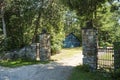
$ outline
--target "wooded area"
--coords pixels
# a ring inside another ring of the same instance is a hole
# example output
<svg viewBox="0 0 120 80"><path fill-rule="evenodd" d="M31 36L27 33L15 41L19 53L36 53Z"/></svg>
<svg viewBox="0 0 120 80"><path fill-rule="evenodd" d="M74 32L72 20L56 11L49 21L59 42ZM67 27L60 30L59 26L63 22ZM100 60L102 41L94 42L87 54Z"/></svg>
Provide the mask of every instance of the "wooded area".
<svg viewBox="0 0 120 80"><path fill-rule="evenodd" d="M65 36L72 32L73 33L78 37L81 42L81 28L85 27L86 20L87 21L92 20L93 25L97 28L98 32L98 37L99 45L102 46L112 46L113 41L120 41L120 15L120 4L119 0L0 0L0 47L0 51L7 51L21 48L32 43L34 43L38 42L38 35L41 33L42 29L46 29L49 34L50 32L51 38L51 45L52 51L60 50L61 49L63 45L63 41L65 38Z"/></svg>

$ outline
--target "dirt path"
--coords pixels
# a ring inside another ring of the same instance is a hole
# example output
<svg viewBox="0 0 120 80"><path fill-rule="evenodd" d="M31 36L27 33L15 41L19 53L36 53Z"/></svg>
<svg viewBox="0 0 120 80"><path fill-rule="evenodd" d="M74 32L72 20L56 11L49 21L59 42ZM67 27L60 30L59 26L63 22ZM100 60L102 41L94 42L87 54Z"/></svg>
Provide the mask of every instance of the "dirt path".
<svg viewBox="0 0 120 80"><path fill-rule="evenodd" d="M48 64L39 64L27 66L25 66L17 68L8 68L0 67L0 80L67 80L67 79L71 72L74 66L81 64L82 64L82 55L80 52L79 54L75 54L73 57L57 61L53 62L51 62Z"/></svg>

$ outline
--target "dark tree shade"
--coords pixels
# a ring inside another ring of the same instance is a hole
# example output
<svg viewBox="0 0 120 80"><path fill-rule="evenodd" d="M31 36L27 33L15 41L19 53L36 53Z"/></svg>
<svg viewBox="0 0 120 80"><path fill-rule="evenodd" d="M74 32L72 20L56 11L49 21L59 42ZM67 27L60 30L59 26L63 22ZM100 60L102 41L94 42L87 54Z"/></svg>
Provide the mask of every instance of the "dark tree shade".
<svg viewBox="0 0 120 80"><path fill-rule="evenodd" d="M93 18L93 14L96 12L97 8L103 6L101 5L107 1L105 0L61 0L64 5L68 7L72 10L76 10L77 14L81 16L85 16L88 20L88 18L91 19Z"/></svg>

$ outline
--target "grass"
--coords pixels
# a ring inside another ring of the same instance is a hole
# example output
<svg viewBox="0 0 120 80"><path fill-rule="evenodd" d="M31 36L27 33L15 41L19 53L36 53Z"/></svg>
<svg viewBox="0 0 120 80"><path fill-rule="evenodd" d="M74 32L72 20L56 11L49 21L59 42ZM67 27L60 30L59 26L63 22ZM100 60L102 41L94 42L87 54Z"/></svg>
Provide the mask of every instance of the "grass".
<svg viewBox="0 0 120 80"><path fill-rule="evenodd" d="M113 67L114 61L114 59L112 55L114 54L112 53L105 53L103 54L102 54L98 56L98 64L102 67L107 67L108 68Z"/></svg>
<svg viewBox="0 0 120 80"><path fill-rule="evenodd" d="M85 67L84 69L84 66L78 66L74 68L73 71L70 76L68 80L112 80L109 75L108 75L104 73L104 74L100 72L96 71L97 72L92 72L88 71Z"/></svg>
<svg viewBox="0 0 120 80"><path fill-rule="evenodd" d="M74 48L66 48L62 49L60 53L52 56L51 59L54 60L61 60L62 59L71 57L76 54L81 53L82 49L81 51L82 48L81 47L78 47Z"/></svg>
<svg viewBox="0 0 120 80"><path fill-rule="evenodd" d="M8 67L12 68L24 66L28 65L37 64L43 64L50 63L48 61L44 62L36 61L27 61L18 60L14 61L0 61L0 66Z"/></svg>
<svg viewBox="0 0 120 80"><path fill-rule="evenodd" d="M109 60L113 59L113 55L112 57L113 53L106 53L101 55L100 54L99 59L102 59Z"/></svg>

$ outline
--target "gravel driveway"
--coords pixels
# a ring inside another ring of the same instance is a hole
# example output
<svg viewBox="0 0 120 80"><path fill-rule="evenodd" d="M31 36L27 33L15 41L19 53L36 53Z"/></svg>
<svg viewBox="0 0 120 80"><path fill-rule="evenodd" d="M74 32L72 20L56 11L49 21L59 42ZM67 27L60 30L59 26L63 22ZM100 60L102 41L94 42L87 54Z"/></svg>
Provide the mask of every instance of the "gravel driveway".
<svg viewBox="0 0 120 80"><path fill-rule="evenodd" d="M73 56L73 57L57 61L48 63L49 64L39 64L27 66L25 66L17 68L8 68L0 67L0 80L67 80L67 79L69 76L74 66L81 64L82 64L82 54L80 53Z"/></svg>

